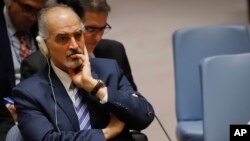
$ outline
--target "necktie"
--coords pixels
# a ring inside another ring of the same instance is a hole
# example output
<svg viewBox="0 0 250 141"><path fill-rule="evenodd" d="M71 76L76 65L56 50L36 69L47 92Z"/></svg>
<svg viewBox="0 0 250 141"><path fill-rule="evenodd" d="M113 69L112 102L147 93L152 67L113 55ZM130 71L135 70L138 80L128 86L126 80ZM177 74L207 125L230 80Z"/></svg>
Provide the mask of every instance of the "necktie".
<svg viewBox="0 0 250 141"><path fill-rule="evenodd" d="M21 60L22 60L29 56L30 54L29 46L28 45L27 41L25 37L25 34L17 34L18 40L19 38L20 46L20 54Z"/></svg>
<svg viewBox="0 0 250 141"><path fill-rule="evenodd" d="M75 103L74 102L75 109L77 114L80 127L80 130L87 129L91 129L90 119L89 112L87 106L84 102L81 95L79 93L77 89L76 89L74 93L74 97Z"/></svg>

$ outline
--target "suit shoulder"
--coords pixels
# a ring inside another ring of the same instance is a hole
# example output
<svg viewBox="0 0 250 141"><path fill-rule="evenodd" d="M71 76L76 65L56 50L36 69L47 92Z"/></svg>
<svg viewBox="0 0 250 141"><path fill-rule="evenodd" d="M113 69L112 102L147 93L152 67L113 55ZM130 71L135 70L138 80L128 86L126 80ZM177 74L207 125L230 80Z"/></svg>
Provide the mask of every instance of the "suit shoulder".
<svg viewBox="0 0 250 141"><path fill-rule="evenodd" d="M90 60L91 64L98 64L102 63L107 64L116 64L116 60L107 58L93 58L91 59Z"/></svg>
<svg viewBox="0 0 250 141"><path fill-rule="evenodd" d="M23 86L30 86L28 87L33 88L31 87L37 84L42 82L46 82L44 75L45 77L44 73L46 72L42 71L41 72L35 73L35 74L20 82L18 85Z"/></svg>
<svg viewBox="0 0 250 141"><path fill-rule="evenodd" d="M116 60L112 59L102 58L94 58L90 60L91 66L91 67L96 69L97 68L102 70L106 68L106 69L110 69L119 68Z"/></svg>
<svg viewBox="0 0 250 141"><path fill-rule="evenodd" d="M29 56L23 60L21 64L25 64L25 63L29 62L33 64L37 64L37 62L40 62L39 66L45 66L43 65L47 63L46 58L42 55L40 51L39 50L33 53Z"/></svg>
<svg viewBox="0 0 250 141"><path fill-rule="evenodd" d="M99 42L101 43L114 44L122 44L122 43L116 40L108 39L103 39Z"/></svg>
<svg viewBox="0 0 250 141"><path fill-rule="evenodd" d="M107 46L112 48L113 47L120 48L124 48L123 44L120 42L115 40L107 39L102 39L99 44L99 46L103 46L106 47Z"/></svg>

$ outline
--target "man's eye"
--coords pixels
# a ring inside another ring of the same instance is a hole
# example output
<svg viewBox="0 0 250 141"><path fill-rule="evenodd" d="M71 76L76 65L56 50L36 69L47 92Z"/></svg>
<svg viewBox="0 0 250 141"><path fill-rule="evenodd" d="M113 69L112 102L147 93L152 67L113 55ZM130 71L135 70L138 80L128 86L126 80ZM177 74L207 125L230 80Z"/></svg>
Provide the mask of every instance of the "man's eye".
<svg viewBox="0 0 250 141"><path fill-rule="evenodd" d="M60 35L57 37L57 41L61 43L65 43L69 41L70 39L70 37L65 35Z"/></svg>
<svg viewBox="0 0 250 141"><path fill-rule="evenodd" d="M34 8L28 5L24 5L23 8L25 10L28 12L30 12L34 11Z"/></svg>
<svg viewBox="0 0 250 141"><path fill-rule="evenodd" d="M82 35L82 31L78 31L80 32L75 33L74 38L79 41L80 40L81 40Z"/></svg>
<svg viewBox="0 0 250 141"><path fill-rule="evenodd" d="M90 26L85 26L85 30L88 32L94 32L95 30L95 28Z"/></svg>

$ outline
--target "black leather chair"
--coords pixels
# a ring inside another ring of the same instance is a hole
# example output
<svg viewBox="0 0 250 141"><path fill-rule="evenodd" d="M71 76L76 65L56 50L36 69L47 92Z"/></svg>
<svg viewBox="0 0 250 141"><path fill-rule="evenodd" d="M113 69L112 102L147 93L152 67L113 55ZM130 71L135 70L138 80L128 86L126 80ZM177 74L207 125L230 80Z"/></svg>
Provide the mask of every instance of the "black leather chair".
<svg viewBox="0 0 250 141"><path fill-rule="evenodd" d="M131 131L134 141L148 141L148 139L146 135L140 131L131 130L133 131Z"/></svg>

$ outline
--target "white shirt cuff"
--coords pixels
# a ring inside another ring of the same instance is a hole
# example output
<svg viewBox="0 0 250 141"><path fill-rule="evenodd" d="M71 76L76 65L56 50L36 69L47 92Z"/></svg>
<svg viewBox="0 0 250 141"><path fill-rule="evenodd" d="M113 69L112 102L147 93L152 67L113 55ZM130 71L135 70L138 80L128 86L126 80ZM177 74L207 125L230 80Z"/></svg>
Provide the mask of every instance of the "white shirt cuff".
<svg viewBox="0 0 250 141"><path fill-rule="evenodd" d="M104 97L100 102L102 104L103 104L107 103L108 99L108 94L106 93Z"/></svg>

